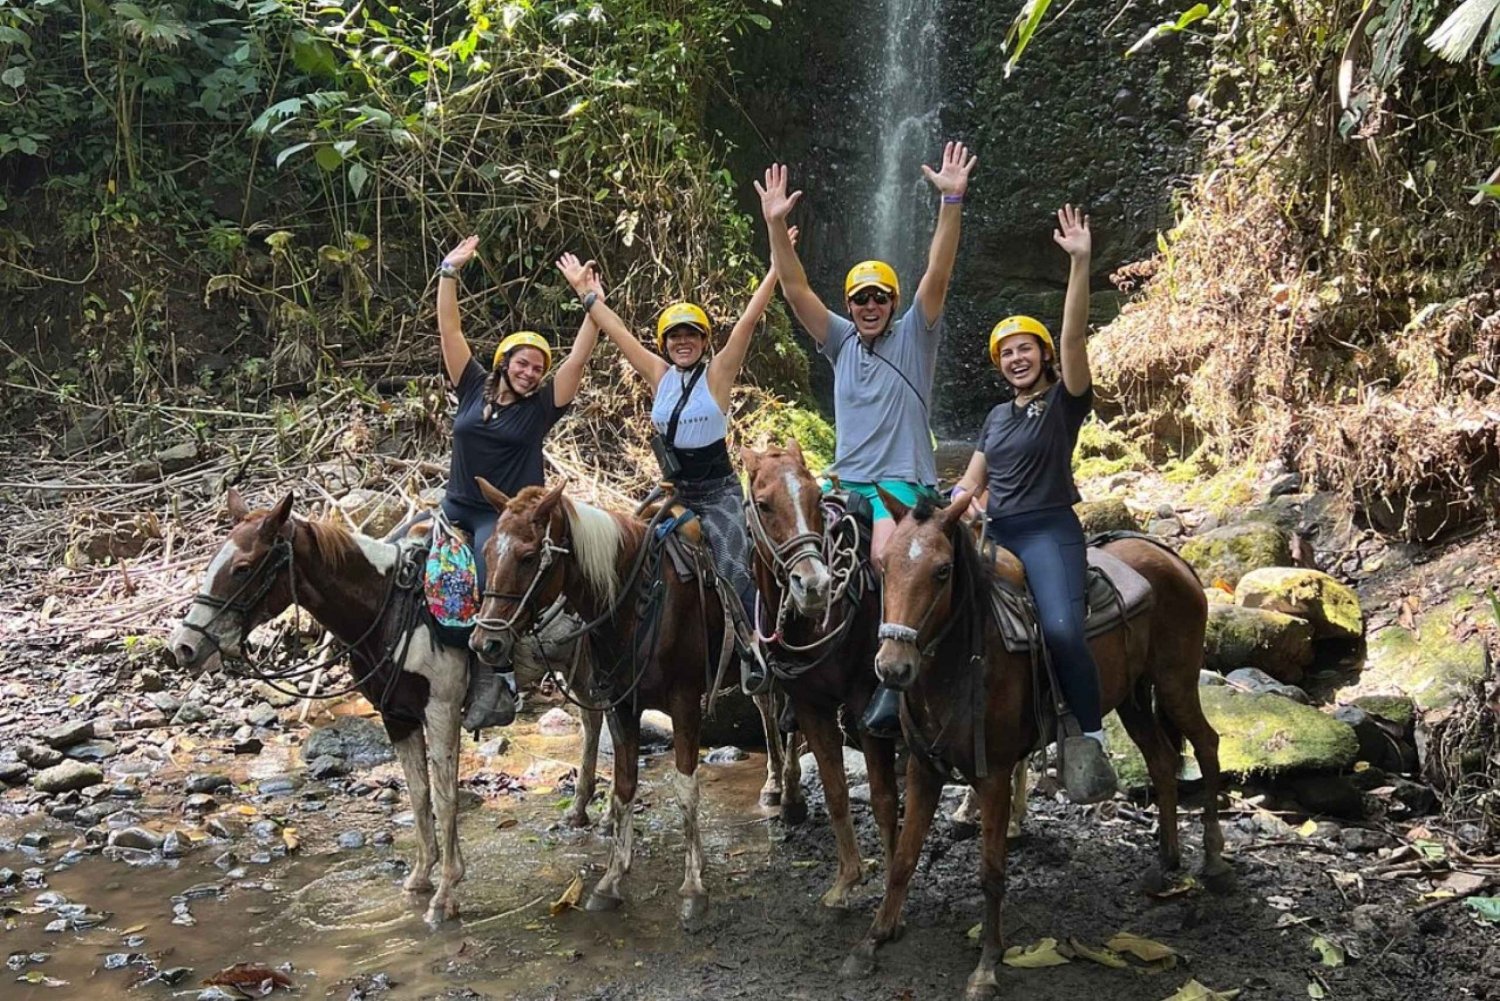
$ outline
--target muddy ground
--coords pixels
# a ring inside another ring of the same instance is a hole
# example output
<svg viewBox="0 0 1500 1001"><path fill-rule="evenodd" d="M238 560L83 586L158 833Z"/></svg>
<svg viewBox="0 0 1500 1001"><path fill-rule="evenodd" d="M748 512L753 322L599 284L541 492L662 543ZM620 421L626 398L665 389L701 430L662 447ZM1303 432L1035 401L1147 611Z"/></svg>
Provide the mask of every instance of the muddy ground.
<svg viewBox="0 0 1500 1001"><path fill-rule="evenodd" d="M867 926L881 890L877 872L845 913L828 913L816 903L834 874L833 848L814 788L810 822L792 829L756 804L764 758L704 766L710 917L695 935L681 933L676 918L683 849L677 806L662 779L666 756L650 757L626 908L614 914L548 910L577 874L590 884L606 863L610 838L557 823L569 794L577 737L538 734L539 700L500 744L465 745L463 838L468 865L461 921L431 932L399 890L411 849L409 819L393 762L312 779L300 750L310 733L291 704L274 711L246 684L164 677L165 691L146 692L141 658L48 650L35 637L1 644L0 758L32 743L43 728L71 719L93 719L102 783L81 792L47 796L20 785L0 794L0 899L6 999L199 997L205 979L237 962L283 968L303 997L598 999L945 999L959 997L978 950L966 933L978 919L977 845L943 819L936 826L908 905L905 937L883 950L875 976L851 982L837 976L842 959ZM1067 805L1038 794L1013 857L1004 919L1006 944L1027 945L1048 936L1098 946L1119 931L1132 931L1177 950L1170 970L1113 969L1078 958L1065 966L1001 971L1002 997L1060 1001L1105 996L1122 1001L1163 1001L1191 980L1247 998L1500 999L1500 941L1466 905L1423 896L1441 890L1465 847L1434 821L1386 827L1352 849L1335 824L1298 834L1302 816L1276 816L1245 803L1226 816L1238 888L1222 898L1196 887L1164 900L1145 895L1137 884L1153 857L1154 809L1120 800L1089 811ZM1344 948L1344 965L1324 966L1311 943L1318 935ZM175 699L204 709L201 722L163 720ZM1197 817L1183 821L1189 866L1200 860ZM224 778L204 799L190 800L189 781L207 774ZM878 852L868 809L856 804L863 849ZM144 831L105 848L108 831ZM1404 843L1425 832L1426 857ZM330 708L341 715L361 712L355 701ZM177 970L175 987L148 975ZM323 705L310 722L333 722Z"/></svg>

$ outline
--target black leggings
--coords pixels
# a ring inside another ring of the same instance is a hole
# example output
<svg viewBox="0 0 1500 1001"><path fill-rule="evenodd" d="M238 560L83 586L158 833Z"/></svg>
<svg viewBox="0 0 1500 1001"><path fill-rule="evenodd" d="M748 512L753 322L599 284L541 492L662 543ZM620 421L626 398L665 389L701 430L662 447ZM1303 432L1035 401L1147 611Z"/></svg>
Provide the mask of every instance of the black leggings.
<svg viewBox="0 0 1500 1001"><path fill-rule="evenodd" d="M1024 565L1028 583L1036 604L1042 633L1056 672L1064 699L1084 733L1102 729L1099 674L1086 638L1086 544L1081 525L1072 507L1055 507L989 521L987 537L1014 553Z"/></svg>

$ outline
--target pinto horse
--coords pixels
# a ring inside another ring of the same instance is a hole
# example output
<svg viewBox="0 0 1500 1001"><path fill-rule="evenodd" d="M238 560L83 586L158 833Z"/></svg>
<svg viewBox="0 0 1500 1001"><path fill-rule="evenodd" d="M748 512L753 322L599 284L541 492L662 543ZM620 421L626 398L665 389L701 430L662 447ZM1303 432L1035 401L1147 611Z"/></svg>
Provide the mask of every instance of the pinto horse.
<svg viewBox="0 0 1500 1001"><path fill-rule="evenodd" d="M905 811L894 863L887 870L885 893L871 927L843 964L846 977L871 972L877 947L897 934L903 904L949 768L960 772L978 791L982 813L981 882L984 904L981 958L967 984L967 999L993 998L999 992L995 966L1001 958L1000 911L1004 888L1012 769L1039 740L1041 726L1034 711L1031 658L1006 651L988 597L996 571L981 559L969 531L961 522L970 498L962 497L944 509L923 501L911 510L881 490L882 499L899 521L883 556L883 621L875 668L883 682L904 691L904 728L914 752L908 760ZM1172 552L1144 539L1122 539L1103 547L1146 578L1155 600L1149 613L1092 640L1105 712L1114 708L1145 759L1159 808L1158 862L1162 870L1178 869L1177 782L1183 736L1190 741L1202 770L1206 800L1203 821L1205 883L1220 890L1231 882L1218 817L1218 737L1201 710L1197 689L1207 615L1206 598L1194 572Z"/></svg>
<svg viewBox="0 0 1500 1001"><path fill-rule="evenodd" d="M724 616L705 556L698 566L697 579L683 579L672 560L661 553L659 574L649 571L648 524L628 515L605 511L565 497L562 483L551 489L527 487L511 498L481 479L481 491L500 514L486 551L488 580L471 647L488 664L507 659L541 614L561 596L590 627L591 685L569 681L585 711L603 711L614 741L614 786L610 809L615 839L609 866L585 903L589 910L610 910L622 905L621 882L631 865L634 839L632 808L638 785L638 760L641 710L663 708L673 720L675 767L673 783L681 807L687 846L680 918L692 928L706 911L707 897L702 880L703 852L698 822L699 788L696 772L703 697L710 684L709 663L721 648Z"/></svg>
<svg viewBox="0 0 1500 1001"><path fill-rule="evenodd" d="M793 438L782 448L740 450L750 487L748 516L761 609L758 625L772 671L791 702L797 721L817 761L839 862L834 884L820 899L825 907L843 907L863 876L861 855L850 813L839 713L849 722L860 719L877 685L874 666L880 610L878 593L866 573L858 523L847 515L830 523L819 486L808 470L799 445ZM860 742L867 764L874 813L887 867L894 854L898 806L893 742L861 733ZM797 756L788 749L782 779L781 816L786 823L800 823L806 816Z"/></svg>
<svg viewBox="0 0 1500 1001"><path fill-rule="evenodd" d="M293 496L289 494L270 510L251 511L232 487L227 500L234 527L206 571L203 588L169 642L180 667L202 670L213 665L220 655L232 663L243 658L242 644L250 632L294 603L302 606L344 646L351 658L356 689L379 710L403 771L415 818L417 859L403 887L410 893L431 892L433 866L441 860L438 882L425 917L430 924L458 916L456 887L465 874L457 832L458 753L463 700L467 689L467 651L436 642L425 617L415 613L410 603L424 600L404 548L355 533L336 523L292 517Z"/></svg>

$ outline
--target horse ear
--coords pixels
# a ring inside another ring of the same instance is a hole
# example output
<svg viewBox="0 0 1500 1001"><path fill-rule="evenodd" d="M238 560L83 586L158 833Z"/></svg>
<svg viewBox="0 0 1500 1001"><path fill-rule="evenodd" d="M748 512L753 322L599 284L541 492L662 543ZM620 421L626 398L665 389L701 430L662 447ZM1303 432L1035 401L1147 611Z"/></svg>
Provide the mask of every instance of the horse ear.
<svg viewBox="0 0 1500 1001"><path fill-rule="evenodd" d="M249 509L235 487L231 486L228 491L227 501L228 511L234 524L241 523L249 513Z"/></svg>
<svg viewBox="0 0 1500 1001"><path fill-rule="evenodd" d="M877 484L876 488L878 496L886 508L897 522L903 520L911 512L909 507Z"/></svg>
<svg viewBox="0 0 1500 1001"><path fill-rule="evenodd" d="M268 514L260 527L261 534L268 540L274 538L286 524L290 516L295 497L294 493L288 492Z"/></svg>
<svg viewBox="0 0 1500 1001"><path fill-rule="evenodd" d="M483 496L499 513L503 513L510 500L505 493L488 482L485 478L476 476L475 480Z"/></svg>
<svg viewBox="0 0 1500 1001"><path fill-rule="evenodd" d="M959 522L969 507L972 499L968 493L962 493L941 511L940 517L945 529L950 528Z"/></svg>
<svg viewBox="0 0 1500 1001"><path fill-rule="evenodd" d="M539 524L550 520L552 513L561 501L567 481L563 480L548 492L538 503L533 513L533 520Z"/></svg>
<svg viewBox="0 0 1500 1001"><path fill-rule="evenodd" d="M799 464L806 465L806 464L799 440L794 437L789 437L785 443L784 448L787 453L795 457Z"/></svg>
<svg viewBox="0 0 1500 1001"><path fill-rule="evenodd" d="M764 457L764 453L755 450L747 446L740 446L740 460L748 476L753 480L760 463Z"/></svg>

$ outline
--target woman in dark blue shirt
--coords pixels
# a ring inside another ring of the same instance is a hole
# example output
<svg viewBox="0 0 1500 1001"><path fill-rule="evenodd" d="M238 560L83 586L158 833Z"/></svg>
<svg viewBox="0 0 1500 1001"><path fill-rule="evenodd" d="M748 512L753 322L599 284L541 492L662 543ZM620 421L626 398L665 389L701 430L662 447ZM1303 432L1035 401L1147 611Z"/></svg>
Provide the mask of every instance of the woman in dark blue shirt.
<svg viewBox="0 0 1500 1001"><path fill-rule="evenodd" d="M457 292L459 271L473 257L478 245L478 236L469 236L446 254L438 271L437 312L442 357L446 375L457 391L458 405L454 420L454 444L443 511L449 521L470 534L481 586L484 579L483 549L495 526L497 513L479 492L475 477L481 477L509 495L544 482L543 443L548 432L568 410L578 390L586 364L598 338L598 328L586 314L570 351L549 382L545 380L552 366L552 349L543 336L529 331L514 332L500 340L488 373L475 358L462 330ZM471 728L508 723L514 714L513 683L481 668L471 682L464 726ZM594 270L571 262L589 274L588 295L602 299L603 289Z"/></svg>
<svg viewBox="0 0 1500 1001"><path fill-rule="evenodd" d="M1005 381L1008 399L990 411L966 472L955 490L974 494L987 488L988 500L982 511L987 536L1022 560L1063 697L1083 736L1064 742L1064 783L1074 802L1094 803L1112 796L1117 783L1104 748L1098 673L1085 636L1086 542L1073 506L1079 499L1070 464L1080 429L1092 409L1093 391L1086 344L1091 240L1088 218L1069 204L1060 209L1054 239L1071 258L1059 347L1044 325L1029 316L1014 316L1001 320L990 333L989 355Z"/></svg>

